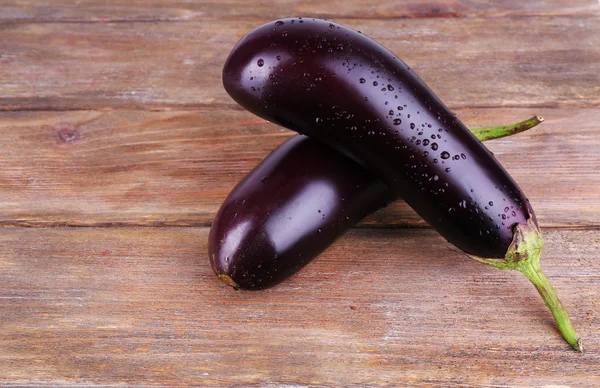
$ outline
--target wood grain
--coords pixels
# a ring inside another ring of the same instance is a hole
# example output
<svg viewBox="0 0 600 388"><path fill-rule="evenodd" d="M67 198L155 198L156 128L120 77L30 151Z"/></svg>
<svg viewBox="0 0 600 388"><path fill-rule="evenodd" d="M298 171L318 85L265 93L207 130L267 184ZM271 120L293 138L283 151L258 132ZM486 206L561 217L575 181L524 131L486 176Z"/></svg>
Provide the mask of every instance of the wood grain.
<svg viewBox="0 0 600 388"><path fill-rule="evenodd" d="M366 4L360 0L337 0L333 1L303 0L282 0L275 2L255 2L250 5L246 1L234 0L222 0L217 2L207 0L191 1L139 0L85 1L85 8L79 3L63 0L45 1L23 0L5 0L0 5L0 20L11 21L41 21L45 22L58 21L84 22L133 21L163 21L220 20L236 20L241 17L245 18L272 19L291 16L308 16L324 18L375 18L380 19L403 18L425 18L487 16L559 15L563 14L576 15L597 13L599 8L595 0L575 0L566 2L561 0L529 1L525 2L513 0L499 2L490 0L479 1L465 0L445 0L429 1L405 0L382 0Z"/></svg>
<svg viewBox="0 0 600 388"><path fill-rule="evenodd" d="M588 349L584 355L574 353L555 330L553 320L534 289L520 273L500 271L469 260L451 251L435 232L424 230L367 230L350 232L288 283L263 292L237 292L217 281L206 259L207 228L80 228L26 229L4 229L0 237L0 384L72 384L209 385L265 384L347 386L448 386L453 384L492 386L593 386L599 383L600 299L600 231L546 231L547 247L543 256L544 268L560 295Z"/></svg>
<svg viewBox="0 0 600 388"><path fill-rule="evenodd" d="M195 112L91 111L61 112L6 112L0 114L0 137L5 142L0 160L0 224L16 226L42 226L173 225L186 226L209 225L225 197L238 181L292 133L242 111L223 109L209 109ZM488 146L529 196L542 225L547 227L600 228L600 123L600 109L468 109L456 111L466 124L474 127L512 122L536 114L546 116L545 122L529 132L510 138L488 142ZM397 202L367 218L363 224L372 227L425 227L424 223L404 202Z"/></svg>
<svg viewBox="0 0 600 388"><path fill-rule="evenodd" d="M247 32L263 22L242 19L235 21L128 23L10 23L0 24L0 110L67 110L124 108L131 109L191 109L234 105L223 89L220 80L223 63L234 44ZM590 15L576 18L568 16L548 16L534 17L384 20L335 20L364 32L404 59L450 107L600 107L600 85L597 81L600 70L600 18Z"/></svg>

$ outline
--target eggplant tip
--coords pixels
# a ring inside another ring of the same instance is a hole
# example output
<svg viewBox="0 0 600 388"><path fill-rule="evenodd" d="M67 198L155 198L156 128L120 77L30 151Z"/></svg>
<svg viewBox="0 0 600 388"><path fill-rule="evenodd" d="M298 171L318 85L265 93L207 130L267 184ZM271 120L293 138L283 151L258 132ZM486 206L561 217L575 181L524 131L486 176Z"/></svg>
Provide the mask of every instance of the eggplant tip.
<svg viewBox="0 0 600 388"><path fill-rule="evenodd" d="M240 289L239 288L238 284L230 277L227 275L223 273L219 274L218 275L219 280L220 280L227 285L232 287L236 290Z"/></svg>
<svg viewBox="0 0 600 388"><path fill-rule="evenodd" d="M576 345L575 347L574 345L575 350L580 351L578 352L584 353L584 348L583 341L580 339L578 339Z"/></svg>

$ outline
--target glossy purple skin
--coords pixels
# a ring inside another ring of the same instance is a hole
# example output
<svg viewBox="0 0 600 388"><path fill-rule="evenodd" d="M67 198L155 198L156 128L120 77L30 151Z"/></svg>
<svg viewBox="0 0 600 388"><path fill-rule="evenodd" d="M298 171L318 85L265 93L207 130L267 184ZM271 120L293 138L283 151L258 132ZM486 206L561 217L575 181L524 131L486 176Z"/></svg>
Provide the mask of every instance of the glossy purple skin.
<svg viewBox="0 0 600 388"><path fill-rule="evenodd" d="M215 273L229 276L241 289L261 289L276 285L295 273L311 261L345 231L370 213L385 205L393 199L393 194L387 185L367 172L360 166L345 156L317 141L298 134L286 141L268 156L233 189L219 210L211 228L209 238L209 258Z"/></svg>
<svg viewBox="0 0 600 388"><path fill-rule="evenodd" d="M448 241L470 254L491 258L504 257L513 238L513 228L516 223L525 224L529 217L535 218L527 199L514 181L486 148L451 112L407 65L382 46L358 32L338 24L316 19L284 19L266 24L248 33L232 50L223 70L223 81L226 91L241 105L258 116L324 142L358 161L383 180Z"/></svg>

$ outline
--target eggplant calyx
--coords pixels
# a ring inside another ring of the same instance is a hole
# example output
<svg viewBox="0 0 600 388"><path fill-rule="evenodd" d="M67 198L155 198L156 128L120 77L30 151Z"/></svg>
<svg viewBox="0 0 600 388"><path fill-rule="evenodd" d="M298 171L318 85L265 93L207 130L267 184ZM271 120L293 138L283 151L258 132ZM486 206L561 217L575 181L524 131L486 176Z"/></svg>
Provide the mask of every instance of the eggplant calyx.
<svg viewBox="0 0 600 388"><path fill-rule="evenodd" d="M541 232L530 217L525 225L517 224L513 231L513 239L504 258L484 258L469 254L468 256L475 260L495 267L504 270L510 269L522 271L522 267L532 264L539 266L541 252L544 242Z"/></svg>
<svg viewBox="0 0 600 388"><path fill-rule="evenodd" d="M236 290L237 290L239 289L239 285L229 276L223 273L219 274L218 275L218 279L220 280L227 285L231 286L232 287Z"/></svg>
<svg viewBox="0 0 600 388"><path fill-rule="evenodd" d="M518 270L524 274L536 288L546 305L550 310L556 320L559 330L567 342L576 350L580 352L584 351L583 343L573 327L571 321L565 308L560 301L555 290L541 269L540 260L541 253L544 242L541 232L530 217L526 225L518 224L514 230L513 240L504 259L483 258L469 254L469 257L475 260L495 267L504 270L509 269Z"/></svg>

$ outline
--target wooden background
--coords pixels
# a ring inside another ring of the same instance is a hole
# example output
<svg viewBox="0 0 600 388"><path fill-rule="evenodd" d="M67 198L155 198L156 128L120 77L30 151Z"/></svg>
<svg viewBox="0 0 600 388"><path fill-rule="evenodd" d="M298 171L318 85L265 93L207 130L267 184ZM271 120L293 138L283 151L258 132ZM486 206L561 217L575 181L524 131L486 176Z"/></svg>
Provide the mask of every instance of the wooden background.
<svg viewBox="0 0 600 388"><path fill-rule="evenodd" d="M283 387L324 386L600 386L600 6L596 0L481 0L282 1L2 0L0 12L0 384L63 385L225 385ZM211 220L233 185L291 133L257 118L239 108L221 88L220 72L227 54L245 32L265 22L285 16L326 17L364 32L404 58L469 127L510 123L538 114L547 121L531 132L487 144L530 197L548 241L542 262L586 344L586 354L575 354L559 336L551 316L534 289L519 272L503 272L466 259L429 228L401 201L369 217L290 281L264 292L236 292L217 281L207 261L207 237Z"/></svg>

